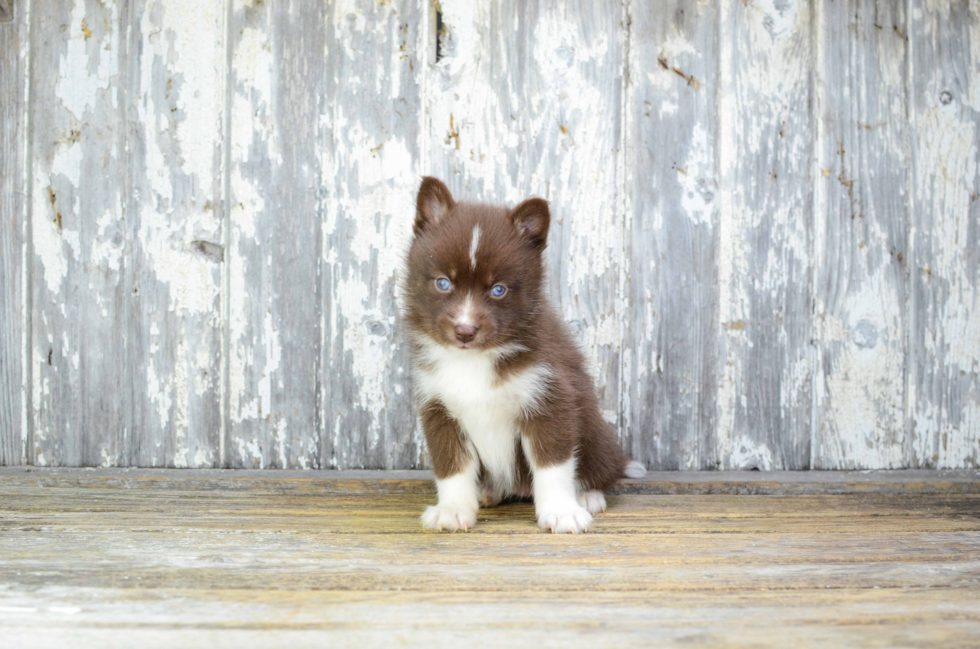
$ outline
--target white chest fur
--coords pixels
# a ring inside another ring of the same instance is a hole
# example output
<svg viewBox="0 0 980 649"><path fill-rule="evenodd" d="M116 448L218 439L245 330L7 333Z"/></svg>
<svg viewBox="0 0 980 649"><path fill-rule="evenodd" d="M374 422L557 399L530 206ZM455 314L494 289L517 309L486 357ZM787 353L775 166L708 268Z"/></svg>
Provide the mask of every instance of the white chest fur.
<svg viewBox="0 0 980 649"><path fill-rule="evenodd" d="M470 445L471 451L477 455L497 487L509 492L514 483L519 421L525 414L534 410L547 389L550 370L546 365L533 365L500 381L495 370L495 360L499 354L469 350L462 350L432 345L424 348L425 359L432 369L417 369L415 373L415 389L423 400L437 399L444 405L449 413L459 424Z"/></svg>

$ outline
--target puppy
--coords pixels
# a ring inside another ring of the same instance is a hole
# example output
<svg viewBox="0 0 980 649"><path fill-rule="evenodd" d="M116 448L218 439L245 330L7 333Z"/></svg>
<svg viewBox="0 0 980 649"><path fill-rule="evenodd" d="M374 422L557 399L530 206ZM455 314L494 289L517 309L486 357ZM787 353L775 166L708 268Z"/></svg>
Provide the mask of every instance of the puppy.
<svg viewBox="0 0 980 649"><path fill-rule="evenodd" d="M526 200L514 209L455 201L444 183L428 176L421 183L405 282L406 324L412 351L413 388L437 483L438 505L427 507L421 521L425 528L451 531L474 528L479 505L491 506L508 497L533 497L539 527L559 533L579 533L589 530L593 515L605 509L603 490L620 478L643 475L644 467L628 460L616 442L610 426L601 417L594 388L581 355L545 296L543 257L550 223L548 203L539 197Z"/></svg>

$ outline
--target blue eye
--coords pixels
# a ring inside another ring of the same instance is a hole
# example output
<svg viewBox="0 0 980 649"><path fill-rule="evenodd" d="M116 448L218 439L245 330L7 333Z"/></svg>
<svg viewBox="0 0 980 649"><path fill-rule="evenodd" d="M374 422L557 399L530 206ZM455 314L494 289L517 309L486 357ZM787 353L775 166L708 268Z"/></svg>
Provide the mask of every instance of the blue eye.
<svg viewBox="0 0 980 649"><path fill-rule="evenodd" d="M439 291L443 292L447 292L451 289L452 285L448 279L443 277L436 280L436 286Z"/></svg>
<svg viewBox="0 0 980 649"><path fill-rule="evenodd" d="M507 289L506 287L500 284L492 286L491 293L492 297L502 297L506 293Z"/></svg>

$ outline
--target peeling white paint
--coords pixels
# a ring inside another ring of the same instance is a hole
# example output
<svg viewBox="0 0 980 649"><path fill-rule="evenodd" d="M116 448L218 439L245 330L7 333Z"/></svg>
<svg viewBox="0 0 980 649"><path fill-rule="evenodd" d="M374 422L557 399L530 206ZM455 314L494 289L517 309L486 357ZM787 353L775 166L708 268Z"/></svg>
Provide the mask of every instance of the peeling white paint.
<svg viewBox="0 0 980 649"><path fill-rule="evenodd" d="M43 269L45 282L50 293L56 296L60 291L61 285L67 275L68 267L60 234L55 221L44 216L50 212L50 205L39 191L35 190L33 211L35 215L31 223L34 252L41 262Z"/></svg>
<svg viewBox="0 0 980 649"><path fill-rule="evenodd" d="M86 118L86 112L94 109L98 100L98 94L109 89L111 78L117 69L118 33L115 29L106 30L105 38L98 40L92 40L84 33L82 23L86 16L86 0L75 0L67 33L67 51L61 59L56 90L56 95L80 123ZM102 4L102 9L110 12L112 25L118 20L118 10L114 2L109 1ZM94 75L90 57L90 51L99 54Z"/></svg>
<svg viewBox="0 0 980 649"><path fill-rule="evenodd" d="M726 468L730 470L745 470L758 469L764 471L768 471L774 468L772 453L769 448L746 437L739 437L732 446Z"/></svg>
<svg viewBox="0 0 980 649"><path fill-rule="evenodd" d="M823 450L855 468L901 466L910 443L916 456L939 466L974 466L980 456L980 303L970 248L980 152L976 148L980 88L969 65L941 75L911 70L917 104L913 192L921 218L910 233L930 267L918 308L926 321L922 345L921 383L908 381L915 439L903 438L904 309L890 284L887 237L867 205L867 243L847 261L836 260L827 218L812 218L812 242L800 218L811 187L818 216L842 195L825 189L843 169L824 175L837 154L824 151L809 165L808 134L789 122L784 143L773 139L773 121L792 114L809 66L810 12L804 3L768 0L720 5L719 87L693 87L662 66L630 67L635 80L606 83L612 69L621 71L626 30L588 23L564 6L544 7L525 22L489 2L444 1L445 55L438 63L415 62L424 75L406 66L403 56L424 52L423 39L365 55L353 43L380 39L402 19L392 9L349 2L331 5L326 24L350 62L372 54L388 66L389 76L349 66L343 92L397 103L415 75L424 88L422 134L405 135L354 103L325 98L319 126L337 138L321 155L321 182L327 193L321 260L333 282L323 287L325 345L348 363L355 396L349 406L368 415L367 446L389 443L389 412L409 397L396 377L393 293L410 235L414 193L420 173L441 174L461 196L513 204L534 193L548 198L554 211L549 256L562 315L571 322L603 394L602 417L629 425L628 376L648 381L677 368L676 357L636 352L659 347L662 296L646 288L638 304L628 304L632 198L627 190L646 170L626 167L635 126L623 109L640 82L663 96L648 118L668 122L688 107L677 91L711 93L717 124L697 120L674 161L653 156L655 165L675 165L680 210L694 228L716 226L719 340L702 341L705 354L718 353L714 449L682 448L684 466L695 466L714 452L727 468L780 468L781 453L752 435L755 382L748 362L770 347L787 352L774 368L781 391L767 402L787 416L798 412L816 367L812 407L825 415ZM98 151L86 139L107 126L92 118L104 107L121 105L120 51L119 11L111 1L97 8L79 0L66 9L57 76L33 103L57 105L58 132L37 135L38 149L52 142L50 158L25 162L33 177L31 230L36 292L46 290L54 304L35 313L30 385L36 441L51 448L58 434L41 414L90 361L58 319L70 320L74 286L107 321L120 316L97 278L118 274L138 257L145 266L136 269L147 308L145 379L151 426L174 437L149 444L162 454L150 462L211 467L217 450L200 446L194 413L217 390L224 390L232 422L268 420L263 436L232 438L232 449L246 466L286 466L291 453L304 469L332 462L319 456L319 431L290 431L271 403L287 369L282 358L294 332L274 309L276 296L267 284L271 259L264 229L275 199L255 173L264 163L283 164L275 117L281 89L268 4L237 0L232 11L255 19L233 34L232 70L225 70L225 9L222 5L186 7L170 0L142 7L140 63L132 100L144 168L121 173L137 178L136 240L121 239L126 192L99 203L82 181ZM775 314L764 323L752 309L805 289L785 286L788 264L834 266L843 279L814 301L816 352L798 345L784 321L810 314ZM230 188L229 248L224 251L228 293L221 295L217 262L194 248L192 241L224 242L221 205L205 206L226 172ZM357 440L339 439L351 427L324 396L323 434L333 436L339 466L360 460ZM679 70L706 53L677 30L666 30L661 56ZM904 86L910 70L884 39L878 40L880 86ZM933 0L911 9L924 43L945 37L932 29L949 15L949 4ZM804 180L795 185L745 173L758 161L772 162L776 151ZM228 326L229 384L218 386L213 335ZM963 60L980 61L980 36L971 22L968 53L951 50ZM840 96L859 106L865 91L844 86ZM233 102L225 107L226 74L233 74ZM665 227L662 210L647 216L657 232ZM756 238L770 231L765 265ZM231 142L223 142L223 123L230 109ZM110 465L119 457L103 447L100 462ZM906 115L902 101L888 100L892 113ZM624 343L627 317L640 325ZM914 161L897 155L889 164L900 169ZM218 300L227 300L228 323L222 323ZM836 134L818 129L815 147ZM670 259L638 260L651 270ZM881 168L872 168L868 180L882 181ZM48 347L63 365L48 366ZM37 464L59 461L39 451ZM965 12L980 16L977 0ZM223 169L225 146L233 164ZM322 377L340 368L320 367Z"/></svg>
<svg viewBox="0 0 980 649"><path fill-rule="evenodd" d="M974 0L959 7L933 1L915 10L912 31L921 35L909 72L912 115L916 126L912 138L913 160L912 195L915 214L921 218L911 230L912 304L923 330L911 332L912 358L927 358L933 362L912 364L908 378L913 460L927 467L980 466L980 327L980 299L978 295L977 255L970 231L976 237L976 202L980 187L977 144L980 102L980 86L976 74L980 60L980 3Z"/></svg>

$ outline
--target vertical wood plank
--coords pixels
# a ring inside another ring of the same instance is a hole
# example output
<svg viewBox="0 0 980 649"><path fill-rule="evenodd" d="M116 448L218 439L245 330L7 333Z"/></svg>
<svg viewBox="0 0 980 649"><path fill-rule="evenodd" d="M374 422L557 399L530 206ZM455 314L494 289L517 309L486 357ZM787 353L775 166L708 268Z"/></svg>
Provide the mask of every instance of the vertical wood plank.
<svg viewBox="0 0 980 649"><path fill-rule="evenodd" d="M445 181L457 199L492 202L515 205L539 188L532 188L528 165L527 104L526 100L528 29L524 3L508 0L500 2L457 0L447 0L440 3L442 32L432 49L427 80L425 111L426 172Z"/></svg>
<svg viewBox="0 0 980 649"><path fill-rule="evenodd" d="M26 7L18 5L12 21L0 24L0 466L25 464L27 460L25 450L27 432L24 409L25 383L24 370L25 328L23 289L25 280L24 249L26 227L24 161L26 139L27 117L25 89L28 60Z"/></svg>
<svg viewBox="0 0 980 649"><path fill-rule="evenodd" d="M528 193L548 199L553 219L546 258L557 309L584 353L597 390L603 417L619 431L621 427L623 338L628 309L625 254L627 219L623 208L622 109L625 56L624 4L619 0L569 3L546 0L525 4L527 16L525 102Z"/></svg>
<svg viewBox="0 0 980 649"><path fill-rule="evenodd" d="M702 2L633 2L630 6L630 86L626 108L630 127L627 138L632 210L630 241L631 356L630 391L633 456L656 470L717 468L714 429L717 382L715 359L719 328L717 311L718 195L716 99L720 90L716 74L718 25L716 3Z"/></svg>
<svg viewBox="0 0 980 649"><path fill-rule="evenodd" d="M721 81L718 110L721 199L719 230L719 312L721 324L717 418L717 459L706 463L722 468L801 469L810 466L812 297L810 272L812 159L810 102L811 42L811 9L808 0L720 2L720 44L718 77Z"/></svg>
<svg viewBox="0 0 980 649"><path fill-rule="evenodd" d="M911 241L910 372L911 462L914 467L977 467L980 463L980 168L980 4L975 0L953 3L927 3L916 0L912 4L910 87L912 110L912 222Z"/></svg>
<svg viewBox="0 0 980 649"><path fill-rule="evenodd" d="M115 348L125 347L126 380L118 392L128 392L132 407L131 431L116 461L140 466L211 467L220 463L221 348L222 320L220 308L221 269L224 256L221 216L226 19L223 3L202 3L192 6L170 0L130 4L125 33L130 40L120 101L126 105L127 172L119 179L126 218L125 243L116 238L102 240L100 261L112 269L122 264L126 289L119 299L124 310L123 339L114 343ZM98 227L110 226L108 217L99 215Z"/></svg>
<svg viewBox="0 0 980 649"><path fill-rule="evenodd" d="M422 92L428 4L420 0L397 0L375 3L341 0L330 4L326 28L327 79L324 95L330 99L323 116L326 124L320 146L323 152L322 299L325 309L322 328L321 413L321 466L343 468L398 468L415 466L420 456L410 397L408 356L399 324L396 284L404 259L414 213L414 196L421 175L422 123Z"/></svg>
<svg viewBox="0 0 980 649"><path fill-rule="evenodd" d="M123 250L127 238L122 205L127 201L125 111L128 95L122 63L127 58L123 5L77 1L73 3L34 3L31 24L32 147L30 201L33 288L32 413L34 437L33 459L39 465L117 465L126 448L131 398L126 385L126 290L123 278Z"/></svg>
<svg viewBox="0 0 980 649"><path fill-rule="evenodd" d="M229 332L229 417L225 464L237 468L308 468L320 466L317 420L317 360L319 347L321 307L318 290L320 214L317 198L321 176L321 125L323 104L334 99L325 91L324 56L327 7L322 3L287 2L275 3L235 1L232 24L231 163L230 169Z"/></svg>
<svg viewBox="0 0 980 649"><path fill-rule="evenodd" d="M907 168L910 163L905 77L908 27L903 4L871 0L852 0L840 3L818 3L816 14L817 50L815 92L816 129L815 224L814 232L816 376L812 463L816 469L870 469L903 467L906 461L905 416L907 316L906 233L908 222Z"/></svg>

